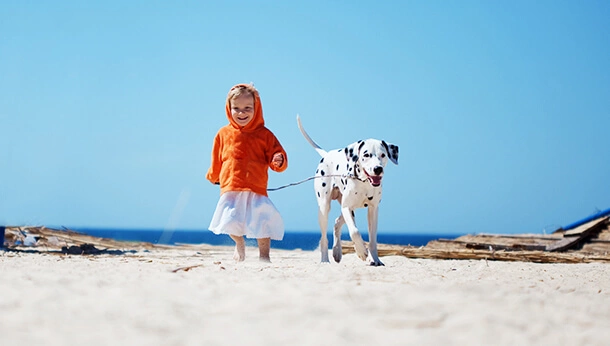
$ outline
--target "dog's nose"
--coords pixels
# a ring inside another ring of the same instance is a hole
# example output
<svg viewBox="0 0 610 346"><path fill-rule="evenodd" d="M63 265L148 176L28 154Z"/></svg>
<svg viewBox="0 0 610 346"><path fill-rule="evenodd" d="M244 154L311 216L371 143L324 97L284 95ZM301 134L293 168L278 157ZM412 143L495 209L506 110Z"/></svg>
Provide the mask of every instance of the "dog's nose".
<svg viewBox="0 0 610 346"><path fill-rule="evenodd" d="M373 169L375 170L373 170L376 175L379 175L383 173L383 168L382 166L378 166Z"/></svg>

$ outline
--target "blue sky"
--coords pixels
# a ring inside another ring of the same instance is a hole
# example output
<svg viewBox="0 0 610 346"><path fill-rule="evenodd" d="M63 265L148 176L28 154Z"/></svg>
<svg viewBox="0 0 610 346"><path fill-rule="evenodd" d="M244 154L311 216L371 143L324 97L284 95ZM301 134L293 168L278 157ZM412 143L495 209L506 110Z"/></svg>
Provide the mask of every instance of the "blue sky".
<svg viewBox="0 0 610 346"><path fill-rule="evenodd" d="M364 138L380 138L400 146L399 164L387 166L379 224L381 233L542 233L610 207L610 2L604 1L515 1L173 1L0 1L0 202L0 224L80 227L206 229L218 199L219 189L205 180L214 134L227 123L223 103L231 85L252 81L260 91L266 122L288 151L290 168L282 174L270 172L269 188L311 177L320 158L299 133L294 116L299 113L308 132L324 149L335 149ZM284 218L287 230L317 230L317 208L311 182L269 193ZM357 213L357 225L366 230L365 213Z"/></svg>

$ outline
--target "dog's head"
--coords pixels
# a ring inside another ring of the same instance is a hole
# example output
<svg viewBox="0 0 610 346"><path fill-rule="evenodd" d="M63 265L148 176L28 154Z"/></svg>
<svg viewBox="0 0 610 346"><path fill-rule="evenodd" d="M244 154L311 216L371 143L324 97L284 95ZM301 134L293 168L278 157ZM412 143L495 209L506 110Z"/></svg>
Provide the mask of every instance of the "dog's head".
<svg viewBox="0 0 610 346"><path fill-rule="evenodd" d="M365 180L369 181L371 185L376 187L381 185L384 172L384 168L387 163L388 159L398 165L398 158L399 148L395 145L387 143L384 140L370 139L358 141L347 146L344 150L347 160L349 173L353 174L361 180Z"/></svg>

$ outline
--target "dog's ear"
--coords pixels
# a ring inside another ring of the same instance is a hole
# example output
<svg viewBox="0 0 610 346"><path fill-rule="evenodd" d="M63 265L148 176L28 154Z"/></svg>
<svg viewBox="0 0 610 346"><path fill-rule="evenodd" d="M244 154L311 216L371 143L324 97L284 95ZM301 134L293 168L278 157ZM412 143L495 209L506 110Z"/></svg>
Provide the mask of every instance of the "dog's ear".
<svg viewBox="0 0 610 346"><path fill-rule="evenodd" d="M398 160L399 150L398 146L390 143L386 143L385 141L382 141L382 145L386 148L386 150L388 153L389 158L393 163L397 165L398 164Z"/></svg>
<svg viewBox="0 0 610 346"><path fill-rule="evenodd" d="M358 156L360 147L365 143L361 140L359 141L351 144L346 147L345 147L344 151L348 163L355 162L357 162L359 158Z"/></svg>

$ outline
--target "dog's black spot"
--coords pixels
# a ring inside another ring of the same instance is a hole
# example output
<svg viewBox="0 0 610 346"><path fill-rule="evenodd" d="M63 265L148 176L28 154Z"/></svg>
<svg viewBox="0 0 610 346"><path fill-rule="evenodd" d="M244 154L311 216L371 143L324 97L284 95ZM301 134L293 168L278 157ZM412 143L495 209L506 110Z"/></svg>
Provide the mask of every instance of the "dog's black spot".
<svg viewBox="0 0 610 346"><path fill-rule="evenodd" d="M349 151L349 155L350 157L353 156L353 148L350 148Z"/></svg>
<svg viewBox="0 0 610 346"><path fill-rule="evenodd" d="M321 198L320 192L317 192L318 199L320 196Z"/></svg>
<svg viewBox="0 0 610 346"><path fill-rule="evenodd" d="M367 200L372 200L373 198L373 196L371 196L367 198L369 199Z"/></svg>
<svg viewBox="0 0 610 346"><path fill-rule="evenodd" d="M318 168L316 171L316 174L320 173L319 172Z"/></svg>
<svg viewBox="0 0 610 346"><path fill-rule="evenodd" d="M386 150L386 152L389 152L390 151L387 144L383 139L381 142L381 143L384 147Z"/></svg>
<svg viewBox="0 0 610 346"><path fill-rule="evenodd" d="M322 184L322 187L326 187L326 183L324 181Z"/></svg>
<svg viewBox="0 0 610 346"><path fill-rule="evenodd" d="M348 147L345 147L344 150L344 151L347 156L348 151Z"/></svg>
<svg viewBox="0 0 610 346"><path fill-rule="evenodd" d="M339 165L338 163L336 169L339 170Z"/></svg>
<svg viewBox="0 0 610 346"><path fill-rule="evenodd" d="M354 155L353 157L352 155L352 159L355 163L358 159L358 155Z"/></svg>
<svg viewBox="0 0 610 346"><path fill-rule="evenodd" d="M324 162L324 158L322 158L319 163L323 163Z"/></svg>
<svg viewBox="0 0 610 346"><path fill-rule="evenodd" d="M325 174L325 172L323 170L321 171L320 172L320 173L323 177Z"/></svg>
<svg viewBox="0 0 610 346"><path fill-rule="evenodd" d="M359 145L358 150L360 150L363 146L365 143L364 141L359 141L360 144Z"/></svg>
<svg viewBox="0 0 610 346"><path fill-rule="evenodd" d="M355 217L355 213L352 209L351 213L352 217Z"/></svg>

